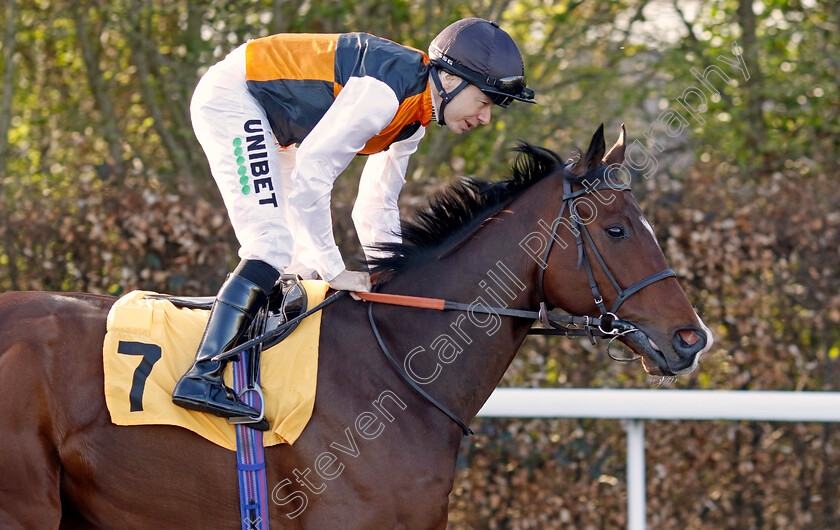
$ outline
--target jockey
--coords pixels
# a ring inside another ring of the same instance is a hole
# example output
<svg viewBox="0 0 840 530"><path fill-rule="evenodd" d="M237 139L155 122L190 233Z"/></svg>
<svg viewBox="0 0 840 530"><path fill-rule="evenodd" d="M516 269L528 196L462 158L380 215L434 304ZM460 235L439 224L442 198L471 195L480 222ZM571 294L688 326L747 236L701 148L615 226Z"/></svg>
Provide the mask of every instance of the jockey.
<svg viewBox="0 0 840 530"><path fill-rule="evenodd" d="M432 42L428 54L367 34L280 34L249 41L212 66L198 83L190 107L194 131L207 156L213 176L219 188L240 247L240 263L227 278L217 296L193 364L173 389L174 404L224 417L258 417L259 413L245 404L223 383L224 362L212 361L212 357L235 346L282 273L323 278L335 290L370 291L369 273L347 270L333 236L330 203L332 183L357 154L369 155L363 170L352 218L368 259L377 255L375 244L401 241L397 201L410 157L433 119L458 134L490 121L493 104L506 107L514 100L535 103L534 92L526 87L522 57L513 39L495 23L472 17L450 24ZM268 429L265 420L254 427Z"/></svg>

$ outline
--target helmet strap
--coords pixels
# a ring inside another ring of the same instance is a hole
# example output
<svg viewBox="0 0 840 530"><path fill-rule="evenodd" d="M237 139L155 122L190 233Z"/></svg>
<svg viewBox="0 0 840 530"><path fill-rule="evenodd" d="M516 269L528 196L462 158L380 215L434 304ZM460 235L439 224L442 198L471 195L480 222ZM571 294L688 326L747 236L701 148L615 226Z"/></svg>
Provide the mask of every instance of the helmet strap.
<svg viewBox="0 0 840 530"><path fill-rule="evenodd" d="M444 110L448 103L461 91L469 84L466 80L462 81L461 84L450 92L445 91L443 87L436 67L432 67L430 70L431 77L441 99L440 107L437 114L437 121L439 126L445 126L444 115Z"/></svg>

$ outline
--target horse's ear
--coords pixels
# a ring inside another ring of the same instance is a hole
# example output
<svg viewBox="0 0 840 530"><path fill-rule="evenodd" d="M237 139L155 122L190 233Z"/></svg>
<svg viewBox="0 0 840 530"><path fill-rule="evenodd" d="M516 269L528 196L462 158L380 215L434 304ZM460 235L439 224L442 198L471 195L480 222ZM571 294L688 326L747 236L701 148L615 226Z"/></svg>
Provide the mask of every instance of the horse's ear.
<svg viewBox="0 0 840 530"><path fill-rule="evenodd" d="M604 127L602 123L593 136L587 151L582 160L579 160L570 170L571 173L580 176L584 175L593 170L601 163L606 149L604 137Z"/></svg>
<svg viewBox="0 0 840 530"><path fill-rule="evenodd" d="M620 130L619 138L604 158L603 162L609 166L623 164L625 158L626 140L625 142L626 133L624 124L622 124Z"/></svg>

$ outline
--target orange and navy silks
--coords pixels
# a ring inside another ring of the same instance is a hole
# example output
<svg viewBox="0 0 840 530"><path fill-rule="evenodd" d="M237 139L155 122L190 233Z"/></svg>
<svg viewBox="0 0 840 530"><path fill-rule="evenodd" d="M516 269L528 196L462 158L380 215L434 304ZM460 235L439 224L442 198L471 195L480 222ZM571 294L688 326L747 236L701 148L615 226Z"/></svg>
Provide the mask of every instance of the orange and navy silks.
<svg viewBox="0 0 840 530"><path fill-rule="evenodd" d="M247 44L246 59L246 77L248 89L264 109L278 143L283 146L300 143L323 117L349 79L353 77L370 77L382 82L392 89L400 105L395 116L380 133L369 139L359 154L372 154L386 150L391 143L411 137L421 126L426 127L432 118L431 94L428 86L429 60L425 53L366 33L342 34L278 34L254 40Z"/></svg>

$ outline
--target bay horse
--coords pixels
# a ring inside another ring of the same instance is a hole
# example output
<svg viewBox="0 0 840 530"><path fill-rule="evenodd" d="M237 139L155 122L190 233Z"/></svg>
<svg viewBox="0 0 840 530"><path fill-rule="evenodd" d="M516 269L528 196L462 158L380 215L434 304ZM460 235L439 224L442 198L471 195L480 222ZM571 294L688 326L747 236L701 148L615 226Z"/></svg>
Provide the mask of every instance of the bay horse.
<svg viewBox="0 0 840 530"><path fill-rule="evenodd" d="M444 528L462 434L460 427L412 387L385 358L379 343L386 346L415 383L468 424L499 382L535 320L474 311L446 312L373 304L344 297L323 310L316 400L312 419L295 444L266 448L271 524L285 528ZM624 158L624 130L606 157L602 125L582 158L569 166L551 151L521 143L511 179L493 183L475 180L446 192L404 227L403 243L390 246L392 256L371 264L380 275L379 292L449 299L532 311L542 304L582 316L605 316L602 306L621 308L618 316L636 327L621 338L651 374L677 375L691 372L713 339L672 274L650 227L627 186L601 186ZM184 429L170 426L117 426L111 423L103 395L102 346L111 296L11 291L0 295L0 482L0 528L97 528L234 528L240 526L235 454Z"/></svg>

